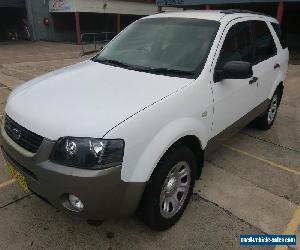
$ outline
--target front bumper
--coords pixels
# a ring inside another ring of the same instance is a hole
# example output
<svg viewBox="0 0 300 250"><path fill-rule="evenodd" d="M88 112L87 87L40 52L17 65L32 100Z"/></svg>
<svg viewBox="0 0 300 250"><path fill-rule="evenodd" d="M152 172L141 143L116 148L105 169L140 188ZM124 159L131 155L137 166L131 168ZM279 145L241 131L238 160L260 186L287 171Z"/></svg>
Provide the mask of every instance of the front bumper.
<svg viewBox="0 0 300 250"><path fill-rule="evenodd" d="M66 211L73 214L78 214L86 219L101 220L109 218L113 218L128 217L134 213L138 205L144 190L146 183L141 183L123 182L121 179L121 166L111 168L103 170L87 170L68 167L56 164L48 160L55 142L44 139L37 153L33 154L27 151L14 142L6 133L2 125L0 140L2 152L7 161L11 163L21 174L25 176L29 189L47 201L55 207ZM80 212L73 209L68 201L68 194L73 194L80 198L84 205L84 209Z"/></svg>

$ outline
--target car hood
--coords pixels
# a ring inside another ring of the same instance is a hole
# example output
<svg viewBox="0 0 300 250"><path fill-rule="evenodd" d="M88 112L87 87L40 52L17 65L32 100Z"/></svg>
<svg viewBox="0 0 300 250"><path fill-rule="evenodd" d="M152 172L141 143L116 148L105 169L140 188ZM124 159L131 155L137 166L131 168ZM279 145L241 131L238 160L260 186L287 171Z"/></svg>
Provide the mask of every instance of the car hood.
<svg viewBox="0 0 300 250"><path fill-rule="evenodd" d="M102 137L111 129L133 115L176 91L192 81L193 80L189 79L157 75L125 69L117 67L106 65L89 60L84 62L50 73L32 80L14 90L8 98L7 104L5 112L15 121L29 130L49 139L54 140L64 136L91 137Z"/></svg>

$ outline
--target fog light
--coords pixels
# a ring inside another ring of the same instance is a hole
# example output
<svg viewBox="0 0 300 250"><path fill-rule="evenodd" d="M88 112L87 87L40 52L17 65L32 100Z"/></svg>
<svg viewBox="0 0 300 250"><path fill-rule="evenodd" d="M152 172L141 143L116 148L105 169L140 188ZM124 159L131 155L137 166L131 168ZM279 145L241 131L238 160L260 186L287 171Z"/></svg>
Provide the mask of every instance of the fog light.
<svg viewBox="0 0 300 250"><path fill-rule="evenodd" d="M76 210L81 211L83 210L84 206L83 202L76 196L72 194L69 194L69 199L70 203Z"/></svg>

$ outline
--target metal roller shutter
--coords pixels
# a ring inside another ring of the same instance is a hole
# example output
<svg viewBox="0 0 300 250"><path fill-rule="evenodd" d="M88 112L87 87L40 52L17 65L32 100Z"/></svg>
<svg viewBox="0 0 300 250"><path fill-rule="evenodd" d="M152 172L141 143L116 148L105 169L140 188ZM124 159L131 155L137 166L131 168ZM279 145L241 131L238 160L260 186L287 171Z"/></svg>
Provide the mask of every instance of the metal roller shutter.
<svg viewBox="0 0 300 250"><path fill-rule="evenodd" d="M25 7L25 0L0 0L0 8L3 7Z"/></svg>

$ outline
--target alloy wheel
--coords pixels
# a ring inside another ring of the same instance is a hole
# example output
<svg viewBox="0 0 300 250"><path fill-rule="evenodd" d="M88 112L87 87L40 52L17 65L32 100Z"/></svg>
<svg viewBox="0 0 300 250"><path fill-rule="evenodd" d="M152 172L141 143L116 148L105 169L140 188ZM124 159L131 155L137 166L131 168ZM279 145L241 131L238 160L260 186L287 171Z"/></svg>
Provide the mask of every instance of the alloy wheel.
<svg viewBox="0 0 300 250"><path fill-rule="evenodd" d="M169 173L164 183L160 196L160 211L161 215L165 218L170 218L174 216L178 212L182 206L189 192L190 187L191 183L191 169L189 165L186 161L182 161L175 164Z"/></svg>
<svg viewBox="0 0 300 250"><path fill-rule="evenodd" d="M278 104L278 98L276 94L275 94L272 99L271 102L268 112L268 124L271 124L275 118L277 112Z"/></svg>

